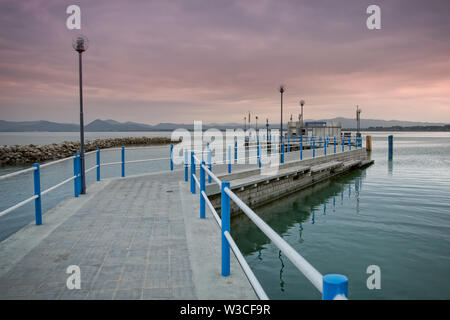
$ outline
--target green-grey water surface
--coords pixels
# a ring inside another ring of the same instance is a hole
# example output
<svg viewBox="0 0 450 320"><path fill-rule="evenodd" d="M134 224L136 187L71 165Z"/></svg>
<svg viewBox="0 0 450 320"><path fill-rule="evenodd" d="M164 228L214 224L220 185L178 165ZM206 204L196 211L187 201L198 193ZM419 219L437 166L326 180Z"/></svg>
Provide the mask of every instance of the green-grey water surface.
<svg viewBox="0 0 450 320"><path fill-rule="evenodd" d="M322 274L337 273L346 275L349 279L349 299L450 299L450 133L418 133L394 133L394 152L392 161L388 160L387 143L387 133L374 133L372 158L376 162L371 167L353 172L284 198L255 210L259 215ZM233 236L255 274L271 299L320 299L321 295L315 288L256 226L244 216L233 219L231 228ZM369 275L366 271L369 265L378 265L381 271L381 289L369 290L366 284Z"/></svg>

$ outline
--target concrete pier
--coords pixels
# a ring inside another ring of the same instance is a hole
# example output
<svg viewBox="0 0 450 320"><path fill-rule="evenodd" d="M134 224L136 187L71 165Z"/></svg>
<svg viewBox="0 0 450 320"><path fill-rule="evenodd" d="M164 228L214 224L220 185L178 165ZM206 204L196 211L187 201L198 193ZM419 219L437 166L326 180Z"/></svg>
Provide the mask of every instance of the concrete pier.
<svg viewBox="0 0 450 320"><path fill-rule="evenodd" d="M213 299L240 300L257 298L236 258L231 254L231 276L221 277L220 248L220 230L211 213L207 210L206 219L199 219L199 194L191 194L188 183L184 182L184 170L176 170L151 174L104 180L90 185L86 195L65 200L52 210L44 214L42 226L31 224L0 243L0 299ZM70 275L66 271L72 264L80 267L81 288L69 290L66 284ZM233 165L233 171L259 170L257 164ZM286 170L299 158L299 151L286 154ZM219 175L227 173L227 165L213 166L213 172ZM329 156L321 159L324 164L337 161L329 146ZM312 150L303 150L303 165L307 166ZM221 178L238 181L237 176L232 174Z"/></svg>

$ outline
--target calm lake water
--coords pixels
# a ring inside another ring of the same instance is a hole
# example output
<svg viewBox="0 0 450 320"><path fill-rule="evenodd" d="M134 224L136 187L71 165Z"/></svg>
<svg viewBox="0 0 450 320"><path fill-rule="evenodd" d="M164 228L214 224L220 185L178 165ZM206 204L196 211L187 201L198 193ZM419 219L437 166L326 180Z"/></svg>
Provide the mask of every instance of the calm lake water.
<svg viewBox="0 0 450 320"><path fill-rule="evenodd" d="M340 273L349 277L349 299L450 299L450 133L416 133L394 133L394 154L392 162L387 159L387 133L372 133L374 165L364 170L359 170L297 193L255 210L264 220L323 274ZM320 294L290 262L254 225L243 216L232 221L232 234L257 277L271 299L320 299ZM33 194L31 173L0 181L0 212ZM9 133L0 135L0 144L44 144L77 139L77 133ZM0 218L0 241L34 220L34 204L29 204ZM69 177L73 170L72 160L41 169L41 181L43 190ZM42 197L44 212L54 207L62 200L73 196L73 183L68 184ZM127 175L168 170L169 164L167 160L126 165ZM169 157L169 146L127 151L127 160ZM381 290L368 290L366 284L368 276L366 270L369 265L378 265L381 270ZM164 136L163 133L88 133L88 139L129 136ZM120 150L102 151L102 163L120 161ZM102 178L120 176L120 166L102 167ZM95 154L87 155L87 169L95 164ZM0 175L20 169L20 167L0 168ZM86 175L88 184L95 180L95 169Z"/></svg>
<svg viewBox="0 0 450 320"><path fill-rule="evenodd" d="M373 133L373 147L372 158L376 163L365 170L359 170L314 187L307 191L302 191L271 204L255 210L259 215L322 274L337 273L346 275L349 279L349 299L450 299L450 133L394 133L394 153L392 161L388 161L387 146L387 133ZM232 234L270 299L320 299L320 294L283 254L245 216L232 221ZM378 265L381 270L381 290L369 290L365 284L369 275L365 272L369 265Z"/></svg>

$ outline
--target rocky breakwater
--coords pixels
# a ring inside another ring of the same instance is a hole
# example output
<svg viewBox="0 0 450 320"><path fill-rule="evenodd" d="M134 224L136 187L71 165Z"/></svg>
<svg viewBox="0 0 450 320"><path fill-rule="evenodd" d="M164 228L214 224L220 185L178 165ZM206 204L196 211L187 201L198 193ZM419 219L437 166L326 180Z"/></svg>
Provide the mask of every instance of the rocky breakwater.
<svg viewBox="0 0 450 320"><path fill-rule="evenodd" d="M71 156L75 153L79 152L81 143L64 141L63 143L38 146L32 144L28 145L0 146L0 166L19 165L35 163L40 163L52 160L57 160ZM131 137L127 138L98 139L85 142L85 152L96 150L98 148L103 149L115 147L128 146L164 145L172 143L177 143L181 141L172 141L170 138L158 137L151 138L147 137Z"/></svg>

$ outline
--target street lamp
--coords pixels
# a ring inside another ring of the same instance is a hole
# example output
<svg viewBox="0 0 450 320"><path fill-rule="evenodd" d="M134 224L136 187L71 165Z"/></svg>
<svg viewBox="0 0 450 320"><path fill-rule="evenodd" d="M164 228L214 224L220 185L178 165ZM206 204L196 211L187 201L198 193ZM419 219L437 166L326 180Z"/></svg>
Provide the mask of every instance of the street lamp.
<svg viewBox="0 0 450 320"><path fill-rule="evenodd" d="M80 106L80 149L81 171L81 194L85 194L86 192L85 165L84 144L84 130L83 107L83 101L82 78L82 53L87 50L89 43L88 38L82 35L79 35L73 40L72 45L75 51L77 51L79 55L79 84Z"/></svg>
<svg viewBox="0 0 450 320"><path fill-rule="evenodd" d="M244 133L246 130L246 117L244 117Z"/></svg>
<svg viewBox="0 0 450 320"><path fill-rule="evenodd" d="M256 122L256 134L258 131L258 116L255 116Z"/></svg>
<svg viewBox="0 0 450 320"><path fill-rule="evenodd" d="M360 131L360 116L361 110L357 104L356 112L357 128L357 137L360 137L361 136Z"/></svg>
<svg viewBox="0 0 450 320"><path fill-rule="evenodd" d="M305 103L305 102L302 98L299 103L301 107L301 123L300 121L301 129L301 135L303 135L304 123L303 111L303 107Z"/></svg>
<svg viewBox="0 0 450 320"><path fill-rule="evenodd" d="M283 94L285 90L284 86L282 84L279 89L279 90L281 97L281 109L280 126L280 143L283 135Z"/></svg>

